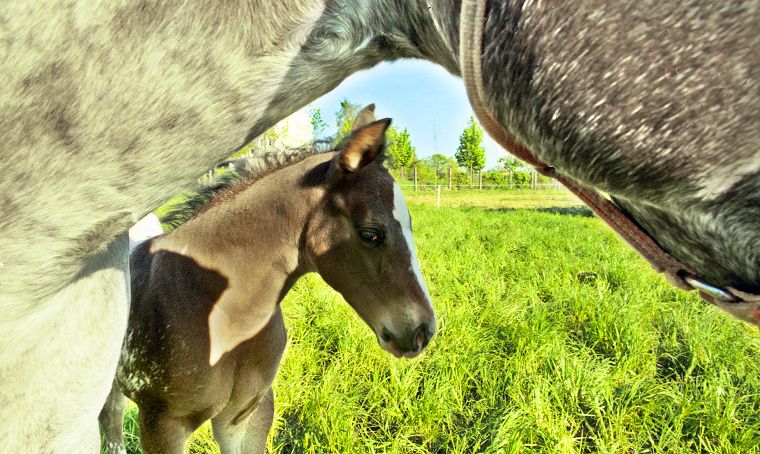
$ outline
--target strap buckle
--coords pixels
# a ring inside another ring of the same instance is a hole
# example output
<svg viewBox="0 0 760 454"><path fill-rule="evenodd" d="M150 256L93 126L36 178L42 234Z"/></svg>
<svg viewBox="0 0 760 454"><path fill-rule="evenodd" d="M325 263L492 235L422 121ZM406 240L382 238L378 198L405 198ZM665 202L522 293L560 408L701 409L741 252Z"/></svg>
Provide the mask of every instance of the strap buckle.
<svg viewBox="0 0 760 454"><path fill-rule="evenodd" d="M709 284L693 276L684 276L681 278L694 289L706 294L714 298L718 301L726 303L740 303L742 300L726 290Z"/></svg>

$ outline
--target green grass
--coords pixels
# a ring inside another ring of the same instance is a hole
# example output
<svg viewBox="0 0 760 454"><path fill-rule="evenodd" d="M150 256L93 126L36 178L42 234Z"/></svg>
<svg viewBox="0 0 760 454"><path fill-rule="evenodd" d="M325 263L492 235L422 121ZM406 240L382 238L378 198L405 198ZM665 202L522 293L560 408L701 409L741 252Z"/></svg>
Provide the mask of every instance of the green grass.
<svg viewBox="0 0 760 454"><path fill-rule="evenodd" d="M159 219L163 218L163 216L167 214L173 206L182 202L186 199L186 193L180 193L172 198L163 205L157 209L154 212ZM167 228L165 226L164 231L167 231Z"/></svg>
<svg viewBox="0 0 760 454"><path fill-rule="evenodd" d="M398 360L380 350L371 333L344 301L315 275L302 279L283 303L290 341L275 384L276 418L270 439L273 452L425 453L516 452L607 452L612 453L669 452L760 453L760 338L756 330L719 312L693 296L670 287L596 218L523 209L441 208L419 203L421 195L410 198L419 258L439 317L439 332L426 352L415 360ZM189 452L217 452L206 426L189 442ZM126 424L134 434L134 410L130 410ZM510 197L491 193L481 197Z"/></svg>
<svg viewBox="0 0 760 454"><path fill-rule="evenodd" d="M558 208L577 207L582 205L579 199L567 190L533 190L527 189L505 190L448 190L442 187L441 194L441 207L474 207L491 209L496 208ZM437 205L437 192L430 190L422 190L415 192L409 187L405 187L404 191L408 202L432 205Z"/></svg>

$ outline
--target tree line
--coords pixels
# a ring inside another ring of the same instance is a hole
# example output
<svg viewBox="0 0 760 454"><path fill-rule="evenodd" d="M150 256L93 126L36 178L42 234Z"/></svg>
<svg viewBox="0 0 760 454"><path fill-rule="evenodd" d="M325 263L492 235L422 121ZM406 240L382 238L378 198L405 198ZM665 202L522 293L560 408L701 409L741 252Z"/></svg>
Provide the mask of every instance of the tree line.
<svg viewBox="0 0 760 454"><path fill-rule="evenodd" d="M483 138L483 131L475 118L471 117L459 137L459 143L453 158L440 153L424 158L418 158L407 128L391 125L387 132L388 140L386 166L393 172L397 179L412 180L416 169L417 182L424 184L448 184L449 175L456 186L484 184L489 186L531 187L533 176L529 167L519 159L506 155L498 160L497 166L485 171L485 150L482 144ZM361 106L344 99L335 114L335 133L327 136L328 125L320 109L314 109L310 112L314 143L337 144L350 133L354 117L361 110ZM538 174L538 182L543 183L551 181Z"/></svg>

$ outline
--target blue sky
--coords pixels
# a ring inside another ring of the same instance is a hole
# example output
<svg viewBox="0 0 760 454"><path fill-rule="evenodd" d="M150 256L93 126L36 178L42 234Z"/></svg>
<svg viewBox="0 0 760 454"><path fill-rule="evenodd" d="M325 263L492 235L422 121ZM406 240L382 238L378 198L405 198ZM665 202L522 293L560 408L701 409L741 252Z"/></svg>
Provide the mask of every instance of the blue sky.
<svg viewBox="0 0 760 454"><path fill-rule="evenodd" d="M418 158L424 158L436 153L453 157L458 145L458 139L470 116L474 115L470 106L462 80L436 65L425 61L411 60L403 60L395 62L381 64L371 69L357 73L345 80L339 87L310 104L306 109L319 108L328 126L327 132L335 130L335 113L339 107L340 100L345 99L362 106L375 102L377 118L391 117L395 126L400 129L407 128ZM496 165L497 159L505 155L504 151L486 135L483 144L486 150L486 169Z"/></svg>

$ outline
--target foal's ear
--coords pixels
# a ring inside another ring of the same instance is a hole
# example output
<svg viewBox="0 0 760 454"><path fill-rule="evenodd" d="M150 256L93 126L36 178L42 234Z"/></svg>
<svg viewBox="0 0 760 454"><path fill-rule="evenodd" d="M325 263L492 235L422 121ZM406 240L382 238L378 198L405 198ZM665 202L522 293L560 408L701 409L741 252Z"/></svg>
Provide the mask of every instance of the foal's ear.
<svg viewBox="0 0 760 454"><path fill-rule="evenodd" d="M375 120L375 104L373 103L364 107L357 115L354 120L352 128L352 132L356 131L361 128L368 125Z"/></svg>
<svg viewBox="0 0 760 454"><path fill-rule="evenodd" d="M391 122L391 118L385 118L371 123L353 132L349 138L344 149L338 152L335 158L337 163L337 169L339 174L344 175L356 174L363 168L381 155L385 142L385 133Z"/></svg>

